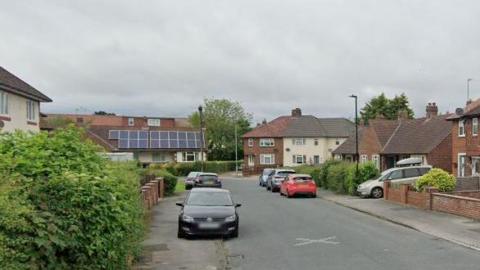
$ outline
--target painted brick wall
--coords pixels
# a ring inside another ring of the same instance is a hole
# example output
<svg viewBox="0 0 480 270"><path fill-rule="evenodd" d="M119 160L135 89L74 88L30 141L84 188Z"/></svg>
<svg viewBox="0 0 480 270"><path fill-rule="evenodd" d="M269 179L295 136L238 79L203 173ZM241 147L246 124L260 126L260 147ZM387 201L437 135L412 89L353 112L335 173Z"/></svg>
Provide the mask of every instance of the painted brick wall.
<svg viewBox="0 0 480 270"><path fill-rule="evenodd" d="M259 174L265 168L275 168L283 166L283 138L274 138L275 143L274 147L259 147L259 138L254 138L254 143L253 147L248 147L248 139L244 137L243 141L244 149L244 161L243 174L248 175ZM260 154L275 154L275 164L271 165L260 165ZM254 166L249 166L248 161L248 155L254 155Z"/></svg>

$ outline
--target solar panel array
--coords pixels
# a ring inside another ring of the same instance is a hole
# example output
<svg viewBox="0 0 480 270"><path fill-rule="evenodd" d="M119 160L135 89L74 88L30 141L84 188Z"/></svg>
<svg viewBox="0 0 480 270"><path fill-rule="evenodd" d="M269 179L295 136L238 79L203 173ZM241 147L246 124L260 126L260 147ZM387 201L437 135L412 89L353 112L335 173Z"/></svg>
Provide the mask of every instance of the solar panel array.
<svg viewBox="0 0 480 270"><path fill-rule="evenodd" d="M180 131L150 131L128 130L109 130L109 139L118 140L118 148L145 148L160 149L158 148L167 149L186 149L201 148L201 137L200 132Z"/></svg>

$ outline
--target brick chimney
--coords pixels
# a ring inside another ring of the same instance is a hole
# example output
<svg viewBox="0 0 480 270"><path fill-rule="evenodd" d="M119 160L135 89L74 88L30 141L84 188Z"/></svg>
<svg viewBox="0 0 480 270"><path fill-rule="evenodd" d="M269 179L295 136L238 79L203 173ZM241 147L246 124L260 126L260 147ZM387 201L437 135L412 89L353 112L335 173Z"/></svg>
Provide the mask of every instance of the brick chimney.
<svg viewBox="0 0 480 270"><path fill-rule="evenodd" d="M291 115L294 117L300 117L302 116L302 112L300 108L295 108L294 110L293 108Z"/></svg>
<svg viewBox="0 0 480 270"><path fill-rule="evenodd" d="M427 118L431 118L437 116L438 114L438 107L435 102L431 103L427 103L429 104L426 106L426 116Z"/></svg>

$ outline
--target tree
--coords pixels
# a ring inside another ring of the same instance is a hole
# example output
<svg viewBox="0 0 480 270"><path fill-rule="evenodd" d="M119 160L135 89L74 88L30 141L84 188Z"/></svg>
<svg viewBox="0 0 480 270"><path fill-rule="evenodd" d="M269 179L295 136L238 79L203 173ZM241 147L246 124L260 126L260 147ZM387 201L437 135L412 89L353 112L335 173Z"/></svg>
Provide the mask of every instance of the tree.
<svg viewBox="0 0 480 270"><path fill-rule="evenodd" d="M370 119L374 119L379 116L383 117L390 120L397 120L400 113L405 113L410 120L414 117L414 111L410 108L408 98L403 92L401 95L395 95L395 97L391 99L387 98L384 93L383 93L378 96L374 97L368 102L365 105L360 111L362 121L367 124Z"/></svg>
<svg viewBox="0 0 480 270"><path fill-rule="evenodd" d="M238 144L238 156L241 160L243 156L243 150L241 136L250 130L250 123L252 118L251 114L245 112L244 108L237 102L226 99L205 99L203 107L206 131L205 136L208 149L208 155L210 160L235 160L235 124L237 128ZM193 126L199 128L200 126L200 118L198 112L195 112L190 115L189 119Z"/></svg>
<svg viewBox="0 0 480 270"><path fill-rule="evenodd" d="M115 113L111 113L104 111L101 110L99 111L94 112L94 115L102 115L113 116L117 115Z"/></svg>

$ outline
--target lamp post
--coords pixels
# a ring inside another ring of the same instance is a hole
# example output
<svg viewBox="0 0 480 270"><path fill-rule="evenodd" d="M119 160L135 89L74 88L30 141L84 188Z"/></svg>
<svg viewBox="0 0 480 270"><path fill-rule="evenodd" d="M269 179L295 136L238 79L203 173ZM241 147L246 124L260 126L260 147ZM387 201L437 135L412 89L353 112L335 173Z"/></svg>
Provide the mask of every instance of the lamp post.
<svg viewBox="0 0 480 270"><path fill-rule="evenodd" d="M235 162L236 176L238 176L238 146L237 129L237 121L235 121L234 131L235 133Z"/></svg>
<svg viewBox="0 0 480 270"><path fill-rule="evenodd" d="M203 112L203 108L204 107L200 106L198 108L200 120L200 133L201 143L200 147L201 151L200 156L201 166L201 170L203 173L204 169L204 141L205 143L204 136L204 125Z"/></svg>
<svg viewBox="0 0 480 270"><path fill-rule="evenodd" d="M474 80L472 78L468 78L467 81L467 103L470 99L470 81Z"/></svg>
<svg viewBox="0 0 480 270"><path fill-rule="evenodd" d="M358 96L353 94L348 97L354 98L355 102L355 140L356 166L356 176L358 176L359 166L359 154L358 135Z"/></svg>

